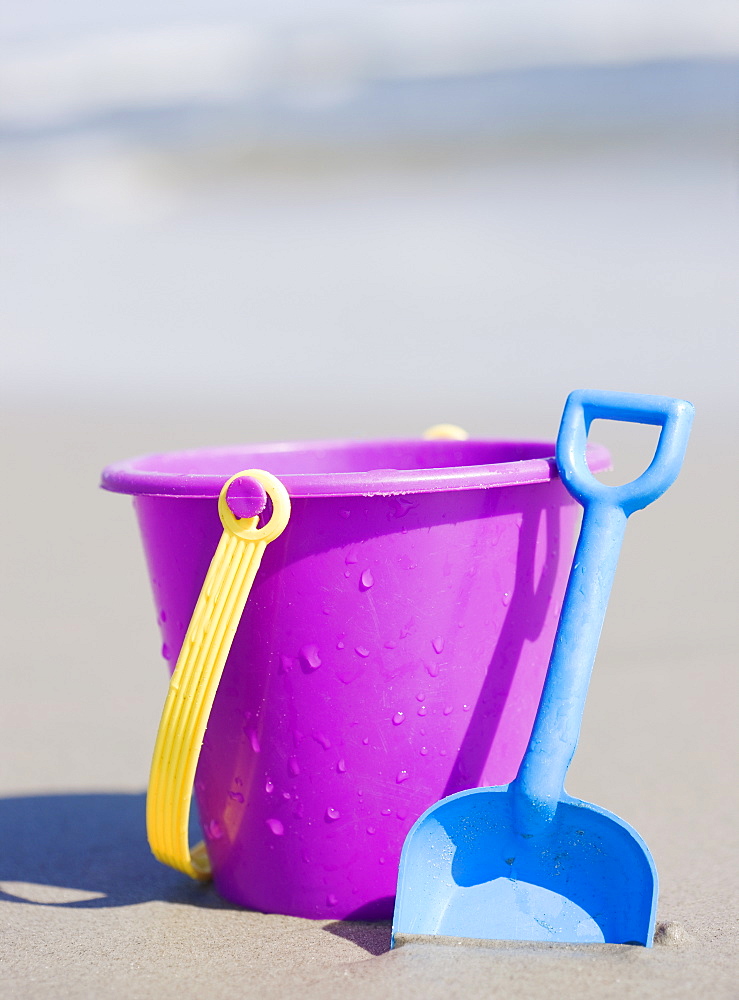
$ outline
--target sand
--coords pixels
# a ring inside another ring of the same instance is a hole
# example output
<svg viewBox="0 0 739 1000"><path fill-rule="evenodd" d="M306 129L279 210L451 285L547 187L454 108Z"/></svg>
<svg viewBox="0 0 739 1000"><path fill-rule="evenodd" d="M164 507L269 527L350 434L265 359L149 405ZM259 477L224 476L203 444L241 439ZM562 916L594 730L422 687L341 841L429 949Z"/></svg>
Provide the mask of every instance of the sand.
<svg viewBox="0 0 739 1000"><path fill-rule="evenodd" d="M144 787L165 681L134 520L127 500L96 492L96 475L104 463L174 441L171 421L147 426L145 418L30 412L9 414L5 466L23 487L4 491L5 575L2 731L4 744L0 782L1 996L24 998L279 998L490 998L731 997L737 995L735 730L737 659L733 625L736 602L736 473L723 469L732 435L713 440L697 431L683 476L659 504L631 521L589 697L580 746L567 783L570 792L629 819L653 851L661 878L657 941L653 950L621 946L558 946L412 939L390 953L388 924L317 922L239 910L152 860L144 836ZM228 440L214 423L212 440Z"/></svg>

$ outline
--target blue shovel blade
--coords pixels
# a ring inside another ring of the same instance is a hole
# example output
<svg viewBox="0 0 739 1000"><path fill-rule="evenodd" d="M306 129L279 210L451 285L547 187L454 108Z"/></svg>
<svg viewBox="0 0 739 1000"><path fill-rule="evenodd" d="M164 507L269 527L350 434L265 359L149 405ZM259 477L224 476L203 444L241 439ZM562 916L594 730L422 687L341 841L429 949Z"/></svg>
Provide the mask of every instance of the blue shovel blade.
<svg viewBox="0 0 739 1000"><path fill-rule="evenodd" d="M525 836L516 832L512 793L505 786L462 791L430 807L409 832L401 855L393 934L436 935L489 939L587 943L624 943L651 946L654 931L657 891L656 869L645 843L629 825L603 809L564 795L553 819L541 833Z"/></svg>

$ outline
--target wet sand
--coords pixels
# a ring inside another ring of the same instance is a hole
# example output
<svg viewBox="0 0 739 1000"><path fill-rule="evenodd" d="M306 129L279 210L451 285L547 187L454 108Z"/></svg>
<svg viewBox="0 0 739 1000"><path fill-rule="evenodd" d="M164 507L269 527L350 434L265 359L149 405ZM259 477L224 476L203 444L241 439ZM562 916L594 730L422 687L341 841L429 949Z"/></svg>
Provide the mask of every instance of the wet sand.
<svg viewBox="0 0 739 1000"><path fill-rule="evenodd" d="M162 413L104 419L95 413L7 413L5 463L15 488L4 490L5 574L2 731L4 744L0 773L2 997L264 998L480 998L734 997L737 977L736 710L736 472L723 467L734 434L716 437L697 428L683 475L665 498L630 522L568 791L622 815L642 834L655 857L661 880L657 942L652 950L623 946L561 946L412 940L389 953L389 925L310 921L233 909L214 892L160 866L148 853L144 830L144 791L151 749L165 689L165 676L134 519L128 501L96 491L97 474L104 463L144 450L228 440L227 421L188 426ZM254 439L286 435L286 428L272 425L249 435Z"/></svg>

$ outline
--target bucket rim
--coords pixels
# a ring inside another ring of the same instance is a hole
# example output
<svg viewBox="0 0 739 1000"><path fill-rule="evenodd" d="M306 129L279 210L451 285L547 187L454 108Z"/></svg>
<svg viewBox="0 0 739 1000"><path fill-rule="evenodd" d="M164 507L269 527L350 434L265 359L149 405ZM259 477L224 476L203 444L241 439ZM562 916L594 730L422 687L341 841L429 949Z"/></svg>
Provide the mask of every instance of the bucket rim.
<svg viewBox="0 0 739 1000"><path fill-rule="evenodd" d="M416 468L378 468L361 471L282 473L273 471L265 461L264 467L279 478L292 498L369 497L494 488L545 483L558 478L553 441L542 441L474 438L462 441L385 438L381 439L340 439L235 445L143 454L106 466L102 473L100 486L107 491L137 496L201 499L216 499L228 478L241 469L260 466L260 459L310 452L316 454L362 449L411 448L459 456L485 448L531 452L527 457L484 464L463 464ZM243 452L243 458L228 473L167 471L150 466L171 464L173 459L223 458ZM610 469L610 454L603 445L590 442L587 446L587 465L594 473Z"/></svg>

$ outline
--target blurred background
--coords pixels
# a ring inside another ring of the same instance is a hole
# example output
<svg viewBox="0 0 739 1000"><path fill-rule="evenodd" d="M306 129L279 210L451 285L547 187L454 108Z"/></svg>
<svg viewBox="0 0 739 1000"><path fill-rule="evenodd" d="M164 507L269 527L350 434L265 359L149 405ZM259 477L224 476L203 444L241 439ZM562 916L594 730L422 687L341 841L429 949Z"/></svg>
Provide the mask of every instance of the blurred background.
<svg viewBox="0 0 739 1000"><path fill-rule="evenodd" d="M96 491L101 466L135 453L231 442L335 436L417 435L436 422L462 423L474 436L554 438L566 393L577 386L659 393L692 399L699 415L683 480L629 532L603 645L617 659L648 648L663 655L727 647L736 593L732 548L737 382L737 99L739 91L739 9L734 0L437 0L358 3L204 0L107 2L15 0L0 14L0 173L3 359L0 376L7 483L4 493L6 655L10 664L3 732L20 754L4 760L6 788L143 786L165 681L144 567L128 502ZM609 433L620 470L644 460L648 443ZM707 546L700 527L721 524L720 540ZM76 736L58 720L73 717Z"/></svg>
<svg viewBox="0 0 739 1000"><path fill-rule="evenodd" d="M9 403L196 411L198 422L229 409L236 440L279 434L411 432L447 416L483 433L526 433L533 407L555 419L566 390L581 385L683 395L706 407L723 403L736 371L736 147L739 11L733 0L696 3L659 0L433 0L375 3L265 2L261 0L108 3L31 1L6 5L3 17L0 113L4 251L2 310L7 338L0 390ZM153 430L150 446L166 444Z"/></svg>

